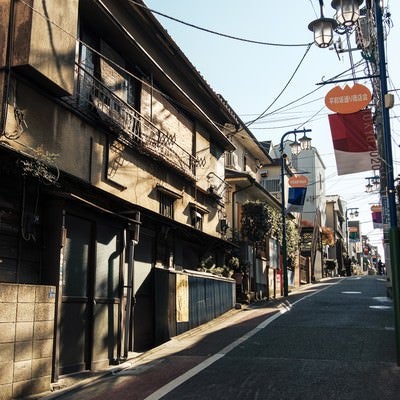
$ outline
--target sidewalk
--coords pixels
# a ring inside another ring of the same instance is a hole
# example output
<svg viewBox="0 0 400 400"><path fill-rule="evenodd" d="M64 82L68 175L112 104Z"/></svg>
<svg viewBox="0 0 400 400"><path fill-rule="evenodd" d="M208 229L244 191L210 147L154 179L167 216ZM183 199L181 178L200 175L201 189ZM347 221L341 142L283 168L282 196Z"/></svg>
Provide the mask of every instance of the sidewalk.
<svg viewBox="0 0 400 400"><path fill-rule="evenodd" d="M76 393L89 389L91 397L84 398L96 398L96 392L100 393L103 382L110 378L134 378L136 382L134 395L130 394L129 399L144 399L151 393L188 369L192 368L203 360L244 335L270 316L274 315L283 307L287 307L299 297L305 294L317 284L304 285L297 290L290 293L289 299L280 298L267 301L261 301L247 305L243 305L241 309L233 309L219 317L205 324L172 338L167 342L148 351L140 354L131 352L127 361L117 366L112 366L105 371L79 373L66 376L53 385L54 392L43 393L30 399L41 399L45 400L83 398Z"/></svg>

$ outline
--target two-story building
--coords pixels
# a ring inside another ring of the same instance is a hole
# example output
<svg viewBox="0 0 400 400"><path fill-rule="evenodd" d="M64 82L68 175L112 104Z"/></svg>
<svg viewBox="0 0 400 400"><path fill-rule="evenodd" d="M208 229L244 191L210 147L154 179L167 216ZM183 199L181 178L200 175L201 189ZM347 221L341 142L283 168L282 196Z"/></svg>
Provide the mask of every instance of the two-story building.
<svg viewBox="0 0 400 400"><path fill-rule="evenodd" d="M279 246L277 237L266 236L260 243L254 243L243 235L242 229L243 205L247 202L257 202L270 207L278 213L281 208L279 200L265 189L261 183L261 171L273 163L268 151L255 137L235 112L226 104L236 122L235 125L226 125L225 130L227 136L235 146L234 152L225 152L225 171L226 181L229 185L226 198L226 213L230 226L227 237L240 248L234 253L238 255L243 266L242 271L244 275L244 291L248 293L249 300L256 298L260 299L279 296L281 292L279 281L277 286L276 277L280 267L279 260Z"/></svg>
<svg viewBox="0 0 400 400"><path fill-rule="evenodd" d="M232 281L227 279L212 280L216 292L222 291L224 301L207 304L199 297L206 289L199 277L189 275L205 260L222 267L233 246L222 223L233 209L226 202L225 155L236 148L223 131L226 125L239 128L225 101L218 97L142 2L102 0L38 0L2 2L0 32L4 45L0 50L0 96L1 102L0 173L0 283L4 294L0 299L10 310L5 321L0 321L0 341L10 349L10 360L1 360L1 370L11 371L0 386L5 398L18 397L48 387L49 374L53 383L62 375L84 370L100 369L125 359L129 352L148 349L176 334L215 317L233 306ZM30 302L45 287L39 306L47 310L46 318L34 313L18 313L19 291L27 287L31 290ZM253 184L253 176L237 177L238 185ZM269 156L251 143L262 162ZM20 355L21 341L34 350ZM255 160L249 160L255 170ZM175 270L174 279L168 274Z"/></svg>

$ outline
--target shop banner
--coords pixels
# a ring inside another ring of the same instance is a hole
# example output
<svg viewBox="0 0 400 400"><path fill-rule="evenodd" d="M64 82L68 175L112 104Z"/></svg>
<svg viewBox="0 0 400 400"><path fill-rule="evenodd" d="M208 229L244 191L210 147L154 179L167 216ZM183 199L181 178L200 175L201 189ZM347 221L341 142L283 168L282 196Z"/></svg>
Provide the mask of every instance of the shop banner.
<svg viewBox="0 0 400 400"><path fill-rule="evenodd" d="M373 229L379 229L383 228L382 208L382 206L380 205L373 205L371 208L372 219L373 225Z"/></svg>
<svg viewBox="0 0 400 400"><path fill-rule="evenodd" d="M302 212L304 204L307 188L305 187L290 187L289 189L288 206L286 212Z"/></svg>
<svg viewBox="0 0 400 400"><path fill-rule="evenodd" d="M378 156L371 111L369 108L361 111L349 114L329 114L329 120L337 167L337 171L338 175L342 175L366 171L379 169L380 161Z"/></svg>

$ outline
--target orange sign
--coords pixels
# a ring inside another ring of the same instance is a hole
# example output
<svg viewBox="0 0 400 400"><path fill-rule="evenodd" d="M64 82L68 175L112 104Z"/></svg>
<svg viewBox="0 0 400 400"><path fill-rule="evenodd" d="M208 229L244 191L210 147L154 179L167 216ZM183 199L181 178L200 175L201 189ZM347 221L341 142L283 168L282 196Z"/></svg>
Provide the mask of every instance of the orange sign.
<svg viewBox="0 0 400 400"><path fill-rule="evenodd" d="M375 205L371 206L371 211L374 212L381 212L382 210L382 206L380 205Z"/></svg>
<svg viewBox="0 0 400 400"><path fill-rule="evenodd" d="M351 88L347 85L343 88L336 86L327 93L325 97L325 104L330 110L339 114L348 114L357 112L363 109L370 103L371 99L371 92L365 85L355 83Z"/></svg>
<svg viewBox="0 0 400 400"><path fill-rule="evenodd" d="M299 176L294 176L290 177L288 182L291 187L299 188L303 187L307 187L308 183L309 182L307 177L302 175L297 175Z"/></svg>

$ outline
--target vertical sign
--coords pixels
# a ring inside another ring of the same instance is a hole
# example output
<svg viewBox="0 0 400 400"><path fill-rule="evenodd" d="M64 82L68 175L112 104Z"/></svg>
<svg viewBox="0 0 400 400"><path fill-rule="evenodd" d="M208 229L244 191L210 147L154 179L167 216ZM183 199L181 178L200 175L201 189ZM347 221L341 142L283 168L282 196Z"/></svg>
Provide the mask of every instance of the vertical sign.
<svg viewBox="0 0 400 400"><path fill-rule="evenodd" d="M188 276L181 274L176 274L176 312L177 322L189 322L189 293Z"/></svg>
<svg viewBox="0 0 400 400"><path fill-rule="evenodd" d="M382 222L384 226L387 225L389 225L389 214L388 199L387 195L381 195L382 209Z"/></svg>

